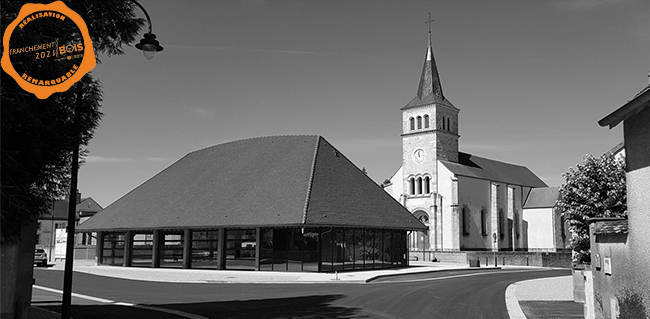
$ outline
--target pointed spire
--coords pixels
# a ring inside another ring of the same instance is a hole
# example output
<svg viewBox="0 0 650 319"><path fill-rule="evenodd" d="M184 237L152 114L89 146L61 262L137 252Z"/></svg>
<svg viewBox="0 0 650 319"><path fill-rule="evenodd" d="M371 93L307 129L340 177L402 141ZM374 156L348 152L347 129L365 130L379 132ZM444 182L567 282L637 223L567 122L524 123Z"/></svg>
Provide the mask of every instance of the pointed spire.
<svg viewBox="0 0 650 319"><path fill-rule="evenodd" d="M439 103L454 107L444 96L436 64L432 46L431 24L434 20L431 18L431 14L429 11L429 18L425 23L429 24L428 39L428 44L424 63L418 88L417 95L408 105L403 108L408 108L420 105L424 105L434 103Z"/></svg>
<svg viewBox="0 0 650 319"><path fill-rule="evenodd" d="M426 56L418 89L418 98L424 99L433 93L435 95L434 99L439 100L439 99L444 100L444 97L436 64L433 53L431 37L431 23L435 20L431 19L431 14L429 11L429 19L425 22L429 24L428 41Z"/></svg>

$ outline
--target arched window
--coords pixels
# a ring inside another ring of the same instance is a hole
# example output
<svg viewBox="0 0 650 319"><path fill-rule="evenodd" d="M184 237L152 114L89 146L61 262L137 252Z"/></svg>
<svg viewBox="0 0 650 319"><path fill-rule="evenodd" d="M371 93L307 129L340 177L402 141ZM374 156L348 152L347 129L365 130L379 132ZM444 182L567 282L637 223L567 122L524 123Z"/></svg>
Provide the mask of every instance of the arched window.
<svg viewBox="0 0 650 319"><path fill-rule="evenodd" d="M414 195L416 190L415 187L415 180L414 178L410 178L409 180L410 192L411 195Z"/></svg>
<svg viewBox="0 0 650 319"><path fill-rule="evenodd" d="M450 131L451 131L450 122L450 118L447 118L447 130Z"/></svg>
<svg viewBox="0 0 650 319"><path fill-rule="evenodd" d="M446 119L443 115L442 120L442 130L446 130Z"/></svg>
<svg viewBox="0 0 650 319"><path fill-rule="evenodd" d="M415 120L412 116L409 120L410 120L410 130L415 130Z"/></svg>
<svg viewBox="0 0 650 319"><path fill-rule="evenodd" d="M421 116L417 116L417 128L420 129L422 128L422 118Z"/></svg>
<svg viewBox="0 0 650 319"><path fill-rule="evenodd" d="M430 192L430 177L426 176L424 179L424 192L425 194L429 194Z"/></svg>
<svg viewBox="0 0 650 319"><path fill-rule="evenodd" d="M424 126L425 128L429 128L429 115L425 115L424 118Z"/></svg>
<svg viewBox="0 0 650 319"><path fill-rule="evenodd" d="M464 235L470 234L469 233L470 229L470 223L469 208L465 207L463 207L462 210L462 222L461 220L462 226L462 231Z"/></svg>
<svg viewBox="0 0 650 319"><path fill-rule="evenodd" d="M417 188L417 192L415 193L419 194L422 194L422 179L423 178L419 177L418 176L416 186Z"/></svg>

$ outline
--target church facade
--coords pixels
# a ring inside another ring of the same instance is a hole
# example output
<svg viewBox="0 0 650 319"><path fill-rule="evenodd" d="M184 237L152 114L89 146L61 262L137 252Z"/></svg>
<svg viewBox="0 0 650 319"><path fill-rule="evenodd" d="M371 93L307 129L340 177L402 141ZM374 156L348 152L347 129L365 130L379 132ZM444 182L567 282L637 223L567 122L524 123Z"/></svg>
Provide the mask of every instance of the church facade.
<svg viewBox="0 0 650 319"><path fill-rule="evenodd" d="M532 188L548 186L526 167L485 158L459 151L459 110L444 95L431 44L431 31L416 97L401 109L402 117L402 164L395 174L383 183L384 190L397 200L430 229L423 231L414 231L409 234L409 251L527 250L528 227L523 217L523 206Z"/></svg>

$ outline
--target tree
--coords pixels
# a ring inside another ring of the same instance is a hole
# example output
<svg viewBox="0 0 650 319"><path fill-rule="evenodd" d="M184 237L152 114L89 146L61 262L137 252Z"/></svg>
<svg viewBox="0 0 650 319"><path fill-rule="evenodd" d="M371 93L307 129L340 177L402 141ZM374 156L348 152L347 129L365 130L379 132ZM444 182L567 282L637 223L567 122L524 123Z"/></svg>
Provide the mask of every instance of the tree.
<svg viewBox="0 0 650 319"><path fill-rule="evenodd" d="M99 110L102 94L100 85L88 74L68 91L54 94L45 100L40 100L30 93L23 91L11 77L3 71L1 87L1 172L1 214L2 242L15 242L18 238L22 223L34 221L50 207L53 200L60 197L68 192L71 151L76 144L87 145L99 123L102 114ZM136 5L131 0L68 0L66 5L81 16L87 24L96 55L103 53L109 56L123 53L123 46L134 42L145 20L136 18ZM18 1L2 0L1 12L2 33L17 16L24 3L42 2L47 3L52 1ZM30 43L45 43L62 33L54 28L41 28L26 35ZM73 39L60 39L62 44ZM69 37L80 37L78 33ZM40 73L48 71L39 69Z"/></svg>
<svg viewBox="0 0 650 319"><path fill-rule="evenodd" d="M87 145L99 123L102 114L99 110L102 99L101 86L88 73L66 92L56 93L43 100L36 98L33 94L23 91L3 69L0 88L1 110L1 185L2 281L2 317L26 317L31 298L32 266L37 217L47 211L54 199L59 198L68 192L73 149ZM103 54L109 56L124 53L122 47L134 42L145 20L136 18L136 5L134 0L66 0L65 4L81 16L87 25L96 55ZM81 43L80 33L59 30L60 26L30 23L14 41L30 43L48 43L57 39L63 43ZM7 26L16 18L23 4L38 2L50 3L52 0L1 0L1 27L4 36ZM25 59L16 62L23 63L24 70L37 71L44 79L55 78L57 64L44 65ZM85 152L81 151L80 156L82 162Z"/></svg>
<svg viewBox="0 0 650 319"><path fill-rule="evenodd" d="M589 155L585 157L583 163L577 165L575 169L571 168L563 175L565 182L560 188L560 198L557 203L562 212L562 216L566 219L573 236L568 246L575 252L574 262L590 262L590 254L589 227L587 219L597 217L627 217L625 162L621 160L616 160L609 152L598 158Z"/></svg>

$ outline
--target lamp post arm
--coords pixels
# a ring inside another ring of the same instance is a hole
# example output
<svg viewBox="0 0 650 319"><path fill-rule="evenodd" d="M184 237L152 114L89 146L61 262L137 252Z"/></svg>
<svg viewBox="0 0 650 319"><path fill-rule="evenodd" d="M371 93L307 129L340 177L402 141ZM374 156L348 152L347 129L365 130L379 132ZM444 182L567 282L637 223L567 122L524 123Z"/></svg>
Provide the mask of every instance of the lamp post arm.
<svg viewBox="0 0 650 319"><path fill-rule="evenodd" d="M132 2L136 4L142 11L145 15L147 19L149 27L149 33L152 33L152 23L150 17L144 7L135 0L132 0Z"/></svg>

